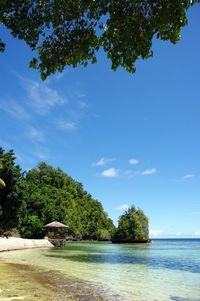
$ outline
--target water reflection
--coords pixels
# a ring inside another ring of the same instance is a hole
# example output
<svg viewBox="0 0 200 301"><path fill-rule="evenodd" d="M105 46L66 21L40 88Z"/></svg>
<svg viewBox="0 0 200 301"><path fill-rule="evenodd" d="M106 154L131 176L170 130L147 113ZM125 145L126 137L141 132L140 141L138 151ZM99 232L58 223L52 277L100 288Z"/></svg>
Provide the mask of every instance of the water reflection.
<svg viewBox="0 0 200 301"><path fill-rule="evenodd" d="M72 244L63 249L54 249L49 253L44 256L53 258L57 258L75 262L86 263L102 264L119 265L125 264L132 265L142 265L147 266L151 268L158 269L162 269L164 268L172 270L187 271L194 273L200 273L200 261L195 261L187 257L186 259L180 256L171 255L165 256L154 253L152 247L148 245L136 245L132 246L128 245L116 245L96 244L92 245L82 243L84 244Z"/></svg>

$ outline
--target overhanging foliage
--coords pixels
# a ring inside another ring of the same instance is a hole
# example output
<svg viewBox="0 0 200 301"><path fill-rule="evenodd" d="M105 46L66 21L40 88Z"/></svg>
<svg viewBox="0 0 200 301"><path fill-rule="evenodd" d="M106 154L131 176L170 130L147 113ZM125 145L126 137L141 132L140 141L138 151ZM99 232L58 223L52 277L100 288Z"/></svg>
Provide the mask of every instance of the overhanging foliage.
<svg viewBox="0 0 200 301"><path fill-rule="evenodd" d="M112 62L112 69L115 70L121 66L131 73L135 73L135 63L138 58L146 59L152 56L152 41L154 37L175 43L179 40L181 28L187 24L187 18L186 13L189 7L200 0L144 0L140 1L136 0L54 0L1 0L0 11L0 22L9 29L13 37L23 40L29 45L32 50L36 51L36 56L30 61L30 66L40 71L41 78L45 79L50 75L57 71L62 72L65 66L74 66L81 65L85 66L90 62L95 63L97 59L97 52L101 48L106 52L107 56ZM5 43L0 39L0 50L2 53L5 49Z"/></svg>

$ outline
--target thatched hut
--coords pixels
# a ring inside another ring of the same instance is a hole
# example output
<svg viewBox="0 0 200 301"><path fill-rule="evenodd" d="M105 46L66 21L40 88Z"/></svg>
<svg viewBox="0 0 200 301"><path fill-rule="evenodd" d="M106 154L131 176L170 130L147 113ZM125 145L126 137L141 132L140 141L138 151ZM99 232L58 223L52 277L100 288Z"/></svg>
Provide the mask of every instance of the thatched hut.
<svg viewBox="0 0 200 301"><path fill-rule="evenodd" d="M45 225L44 227L47 231L48 229L48 240L53 244L56 246L62 247L65 246L66 240L66 229L69 228L68 226L64 224L57 221L54 221L50 223Z"/></svg>

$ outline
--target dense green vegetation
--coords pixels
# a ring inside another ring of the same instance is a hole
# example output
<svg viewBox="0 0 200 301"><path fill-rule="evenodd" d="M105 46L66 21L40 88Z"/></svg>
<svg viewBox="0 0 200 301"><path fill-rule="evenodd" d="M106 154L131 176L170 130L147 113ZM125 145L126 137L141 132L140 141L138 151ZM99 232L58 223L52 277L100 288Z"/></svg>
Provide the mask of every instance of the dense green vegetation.
<svg viewBox="0 0 200 301"><path fill-rule="evenodd" d="M21 168L15 163L15 158L13 150L6 152L0 147L0 161L1 163L0 176L7 185L0 190L0 230L6 231L15 228L23 237L32 238L40 238L44 237L45 233L43 226L48 223L57 220L70 226L67 234L79 239L106 240L112 240L115 242L124 242L147 241L149 236L148 229L148 219L142 210L131 207L120 217L117 230L115 228L112 221L105 212L100 202L92 198L92 196L84 190L83 185L73 179L59 168L55 168L43 162L36 167L26 172L22 172Z"/></svg>
<svg viewBox="0 0 200 301"><path fill-rule="evenodd" d="M14 227L18 229L22 236L30 238L33 237L38 238L44 236L44 225L55 220L65 223L69 226L69 234L81 239L109 240L113 234L115 229L112 221L105 212L100 202L92 198L92 196L85 191L81 183L74 180L60 169L50 166L45 163L40 163L37 167L32 169L26 173L22 172L19 166L15 164L15 157L13 151L6 152L0 147L0 159L3 163L3 167L0 171L0 176L6 183L6 187L0 190L0 228L8 230Z"/></svg>
<svg viewBox="0 0 200 301"><path fill-rule="evenodd" d="M82 184L77 182L65 173L60 168L54 168L44 163L40 163L37 168L30 170L26 175L26 186L21 215L20 228L21 233L27 237L35 236L39 234L43 235L42 226L43 225L54 220L58 220L69 225L69 234L82 239L101 239L105 238L109 239L113 233L114 227L112 222L104 211L101 203L93 199L91 195L84 191ZM106 237L103 236L106 232Z"/></svg>
<svg viewBox="0 0 200 301"><path fill-rule="evenodd" d="M5 230L18 226L19 216L19 208L21 207L23 200L23 187L24 183L23 178L23 174L19 166L15 164L15 159L13 151L6 152L0 147L0 163L1 161L0 177L6 184L5 188L0 189L0 228L3 228Z"/></svg>
<svg viewBox="0 0 200 301"><path fill-rule="evenodd" d="M141 209L138 209L133 206L130 208L122 215L121 216L119 220L118 227L113 238L113 242L130 242L128 243L135 242L144 242L148 241L149 237L148 217L147 219L147 217Z"/></svg>
<svg viewBox="0 0 200 301"><path fill-rule="evenodd" d="M112 69L115 70L119 67L123 67L129 72L135 72L135 63L138 58L146 59L152 56L152 42L154 38L157 38L175 43L180 39L180 31L187 23L187 18L186 14L189 7L200 1L198 0L169 0L165 1L161 0L154 1L150 0L143 0L139 1L133 0L114 0L110 1L102 0L59 0L55 1L49 0L1 0L0 13L0 23L4 25L9 31L13 37L23 40L36 52L36 56L31 61L30 66L39 70L42 79L57 71L62 72L65 66L74 66L81 65L86 66L90 60L94 64L97 59L97 53L99 49L103 49L112 63ZM5 48L5 43L0 38L0 52L3 52Z"/></svg>

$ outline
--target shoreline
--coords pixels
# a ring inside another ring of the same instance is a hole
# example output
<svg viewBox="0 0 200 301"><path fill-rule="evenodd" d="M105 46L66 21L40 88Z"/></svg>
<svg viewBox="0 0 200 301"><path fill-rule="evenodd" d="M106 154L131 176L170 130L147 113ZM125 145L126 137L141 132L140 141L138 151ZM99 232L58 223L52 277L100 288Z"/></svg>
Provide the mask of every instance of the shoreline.
<svg viewBox="0 0 200 301"><path fill-rule="evenodd" d="M27 239L12 237L8 237L10 238L0 238L0 252L5 252L9 251L29 249L38 248L50 248L54 247L48 240L44 239Z"/></svg>
<svg viewBox="0 0 200 301"><path fill-rule="evenodd" d="M190 241L183 243L179 241L177 243L165 241L161 245L158 241L157 245L147 248L142 245L138 245L134 247L130 245L119 246L106 244L104 246L91 244L86 245L77 243L69 244L66 249L51 248L41 249L34 249L0 253L0 300L5 301L23 300L28 301L119 301L147 300L149 301L162 300L199 300L199 290L200 286L199 271L200 263L199 258L200 244L195 242L191 245Z"/></svg>
<svg viewBox="0 0 200 301"><path fill-rule="evenodd" d="M65 300L74 301L122 301L117 298L109 298L104 291L93 285L91 285L89 281L85 281L77 278L65 275L61 271L37 266L25 263L16 263L0 257L0 300L9 301L19 300L30 301L67 301Z"/></svg>

